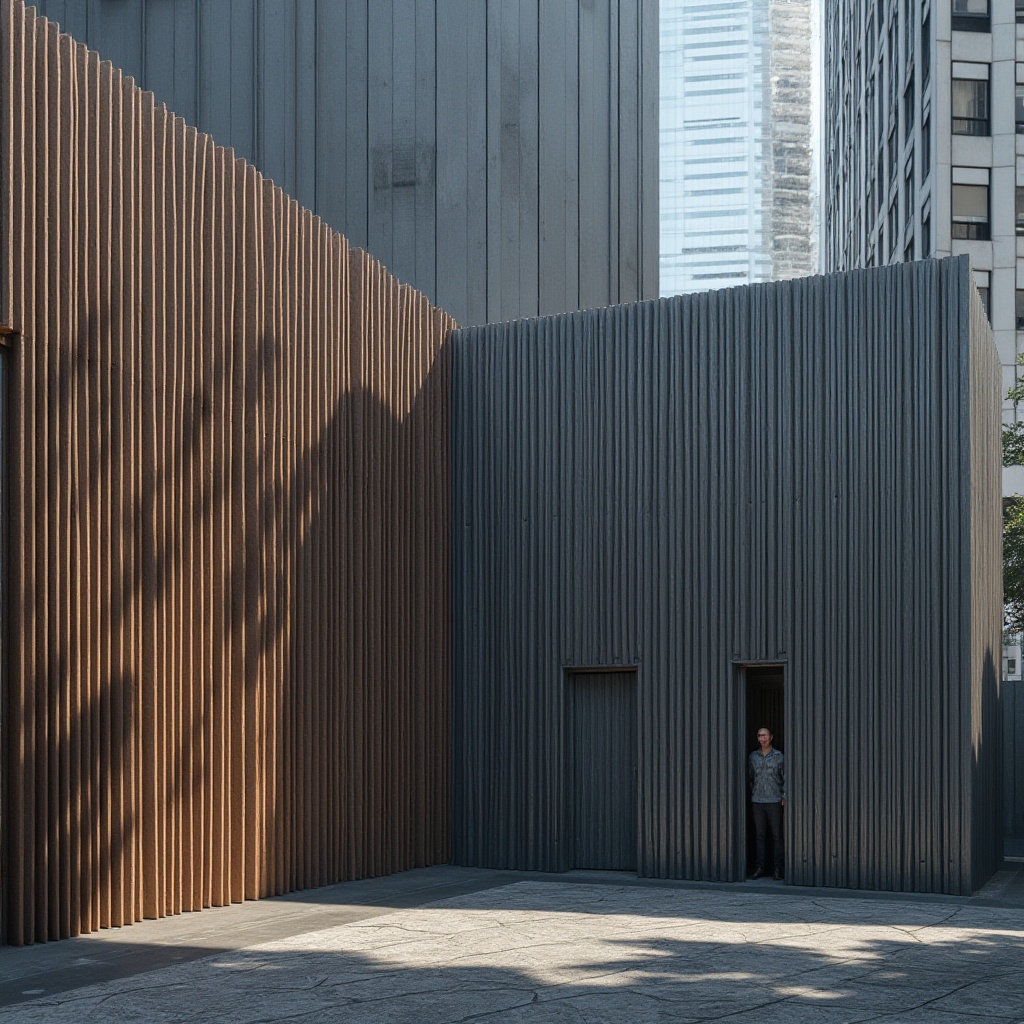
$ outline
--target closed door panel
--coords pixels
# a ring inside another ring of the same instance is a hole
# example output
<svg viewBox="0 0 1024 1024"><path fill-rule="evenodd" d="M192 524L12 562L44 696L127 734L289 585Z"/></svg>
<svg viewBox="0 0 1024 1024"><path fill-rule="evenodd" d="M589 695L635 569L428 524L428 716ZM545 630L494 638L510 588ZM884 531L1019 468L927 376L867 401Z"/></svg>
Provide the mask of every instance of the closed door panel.
<svg viewBox="0 0 1024 1024"><path fill-rule="evenodd" d="M635 672L574 674L569 677L569 762L568 769L572 864L575 868L620 870L635 870L637 841L637 802L636 677Z"/></svg>

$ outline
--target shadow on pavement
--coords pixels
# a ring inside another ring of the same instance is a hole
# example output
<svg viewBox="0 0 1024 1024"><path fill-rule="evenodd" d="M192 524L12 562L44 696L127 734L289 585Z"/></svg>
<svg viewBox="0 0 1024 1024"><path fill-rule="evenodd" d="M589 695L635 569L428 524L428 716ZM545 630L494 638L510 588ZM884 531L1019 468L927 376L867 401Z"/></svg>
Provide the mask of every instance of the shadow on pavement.
<svg viewBox="0 0 1024 1024"><path fill-rule="evenodd" d="M395 915L381 906L337 927L278 938L267 948L176 947L104 940L104 961L72 963L63 991L25 994L59 980L41 975L21 980L22 991L1 994L19 1021L192 1020L497 1021L702 1021L717 1019L800 1022L927 1021L943 1024L966 1020L1019 1021L1024 1017L1024 923L1018 913L963 906L807 898L803 896L692 891L600 885L565 886L535 881L483 889Z"/></svg>

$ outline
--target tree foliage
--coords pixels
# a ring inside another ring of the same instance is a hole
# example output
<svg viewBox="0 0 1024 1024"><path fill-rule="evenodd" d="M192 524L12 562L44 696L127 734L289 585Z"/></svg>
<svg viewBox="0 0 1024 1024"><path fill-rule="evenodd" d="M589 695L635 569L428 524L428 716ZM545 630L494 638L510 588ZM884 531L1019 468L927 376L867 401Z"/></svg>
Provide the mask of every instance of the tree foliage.
<svg viewBox="0 0 1024 1024"><path fill-rule="evenodd" d="M1024 496L1014 496L1004 500L1003 568L1004 590L1004 629L1009 633L1024 633ZM1024 422L1017 421L1015 416L1014 422L1004 424L1002 434L1003 466L1024 465ZM1020 402L1024 401L1024 378L1020 378L1007 391L1007 400L1014 404L1015 413ZM1024 363L1024 356L1018 362Z"/></svg>
<svg viewBox="0 0 1024 1024"><path fill-rule="evenodd" d="M1024 465L1024 421L1019 421L1015 419L1013 423L1004 423L1002 436L1003 458L1003 466ZM1019 403L1024 401L1024 376L1015 382L1008 390L1006 397L1008 401L1012 402L1016 413ZM1024 364L1024 355L1018 359L1018 364Z"/></svg>
<svg viewBox="0 0 1024 1024"><path fill-rule="evenodd" d="M1007 500L1004 505L1003 563L1005 632L1015 634L1024 633L1024 497L1017 496Z"/></svg>

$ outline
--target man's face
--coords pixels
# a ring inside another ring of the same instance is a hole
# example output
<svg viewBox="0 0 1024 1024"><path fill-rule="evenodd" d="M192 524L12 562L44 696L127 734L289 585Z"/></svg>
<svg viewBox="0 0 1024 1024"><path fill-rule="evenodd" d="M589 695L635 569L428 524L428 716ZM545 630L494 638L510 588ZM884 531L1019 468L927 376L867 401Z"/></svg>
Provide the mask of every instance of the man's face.
<svg viewBox="0 0 1024 1024"><path fill-rule="evenodd" d="M766 749L771 744L772 734L766 729L760 729L757 734L757 739L762 749Z"/></svg>

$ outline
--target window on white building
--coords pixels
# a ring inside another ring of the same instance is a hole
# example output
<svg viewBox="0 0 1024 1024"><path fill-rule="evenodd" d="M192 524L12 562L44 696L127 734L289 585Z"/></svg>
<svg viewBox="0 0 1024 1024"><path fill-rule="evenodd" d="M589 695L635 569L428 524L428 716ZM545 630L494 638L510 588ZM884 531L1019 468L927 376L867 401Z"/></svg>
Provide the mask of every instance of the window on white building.
<svg viewBox="0 0 1024 1024"><path fill-rule="evenodd" d="M915 103L913 74L912 74L904 92L904 142L908 141L911 136L913 127L915 120Z"/></svg>
<svg viewBox="0 0 1024 1024"><path fill-rule="evenodd" d="M986 136L990 134L989 117L989 82L985 80L953 78L952 83L952 132L959 135Z"/></svg>
<svg viewBox="0 0 1024 1024"><path fill-rule="evenodd" d="M967 31L988 32L990 28L989 7L989 0L953 0L952 25L953 30Z"/></svg>
<svg viewBox="0 0 1024 1024"><path fill-rule="evenodd" d="M921 64L922 80L923 86L927 84L930 78L931 60L930 19L930 13L923 18L921 33Z"/></svg>
<svg viewBox="0 0 1024 1024"><path fill-rule="evenodd" d="M905 170L905 220L907 224L911 224L913 220L915 208L915 190L914 167L913 157L912 154Z"/></svg>
<svg viewBox="0 0 1024 1024"><path fill-rule="evenodd" d="M989 207L989 186L978 184L963 184L953 183L952 188L952 235L953 239L978 240L990 240Z"/></svg>

